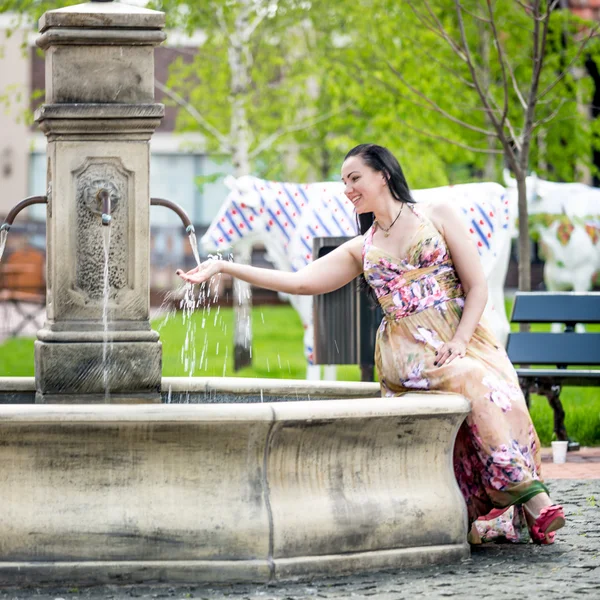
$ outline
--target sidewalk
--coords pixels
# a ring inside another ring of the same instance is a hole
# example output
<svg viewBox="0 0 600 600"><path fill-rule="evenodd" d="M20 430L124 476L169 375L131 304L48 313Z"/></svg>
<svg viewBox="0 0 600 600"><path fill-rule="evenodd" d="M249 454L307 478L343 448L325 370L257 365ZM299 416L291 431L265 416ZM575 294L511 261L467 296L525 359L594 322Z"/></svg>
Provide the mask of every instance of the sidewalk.
<svg viewBox="0 0 600 600"><path fill-rule="evenodd" d="M567 452L567 462L563 464L554 464L552 461L552 452L551 448L542 448L542 473L544 479L600 479L600 447L583 447L579 451Z"/></svg>

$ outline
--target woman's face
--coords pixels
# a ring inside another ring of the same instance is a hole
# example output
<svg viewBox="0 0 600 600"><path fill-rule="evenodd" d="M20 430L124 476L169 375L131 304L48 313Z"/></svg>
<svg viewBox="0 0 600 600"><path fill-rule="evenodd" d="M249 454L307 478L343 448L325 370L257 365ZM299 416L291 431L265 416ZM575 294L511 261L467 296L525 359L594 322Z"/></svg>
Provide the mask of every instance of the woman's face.
<svg viewBox="0 0 600 600"><path fill-rule="evenodd" d="M355 207L355 211L359 214L374 211L374 201L381 193L386 184L384 174L374 170L363 162L362 158L358 156L351 156L343 163L341 172L342 180L345 185L345 194Z"/></svg>

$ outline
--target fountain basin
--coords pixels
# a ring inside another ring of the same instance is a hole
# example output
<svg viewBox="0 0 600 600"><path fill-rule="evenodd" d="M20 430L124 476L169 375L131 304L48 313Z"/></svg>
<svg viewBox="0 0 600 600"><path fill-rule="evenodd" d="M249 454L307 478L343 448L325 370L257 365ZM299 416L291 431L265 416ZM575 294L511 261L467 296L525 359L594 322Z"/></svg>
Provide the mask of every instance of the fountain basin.
<svg viewBox="0 0 600 600"><path fill-rule="evenodd" d="M271 402L343 398L363 398L380 396L380 387L378 383L334 381L311 381L307 380L223 377L163 377L161 383L161 398L163 403L238 403ZM34 377L0 377L0 404L31 404L36 402L36 383ZM108 398L111 403L131 403L131 399L123 398L117 393L111 393ZM101 404L105 399L104 394L99 400Z"/></svg>
<svg viewBox="0 0 600 600"><path fill-rule="evenodd" d="M0 405L0 496L3 500L0 524L0 585L20 585L66 582L81 584L166 581L175 582L266 581L455 561L468 556L466 508L451 468L454 437L469 409L468 401L455 394L408 394L402 397L229 404L95 405Z"/></svg>

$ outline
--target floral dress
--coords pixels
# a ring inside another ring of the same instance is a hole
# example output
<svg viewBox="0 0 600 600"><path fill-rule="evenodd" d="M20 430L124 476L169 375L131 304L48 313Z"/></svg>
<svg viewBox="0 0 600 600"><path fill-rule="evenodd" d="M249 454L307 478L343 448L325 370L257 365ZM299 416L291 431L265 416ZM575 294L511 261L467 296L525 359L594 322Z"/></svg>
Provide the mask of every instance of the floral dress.
<svg viewBox="0 0 600 600"><path fill-rule="evenodd" d="M458 432L454 452L454 469L459 486L466 501L470 522L485 518L476 525L486 540L499 536L518 542L524 521L521 510L504 511L510 507L524 503L540 492L547 492L540 473L540 445L513 367L504 350L483 319L478 325L468 345L465 356L440 366L434 366L436 348L451 340L460 320L464 305L464 292L444 239L429 219L409 205L421 220L406 257L401 259L373 245L374 225L365 236L363 259L365 278L374 291L385 315L378 330L375 356L383 397L428 390L458 393L470 400L472 410Z"/></svg>

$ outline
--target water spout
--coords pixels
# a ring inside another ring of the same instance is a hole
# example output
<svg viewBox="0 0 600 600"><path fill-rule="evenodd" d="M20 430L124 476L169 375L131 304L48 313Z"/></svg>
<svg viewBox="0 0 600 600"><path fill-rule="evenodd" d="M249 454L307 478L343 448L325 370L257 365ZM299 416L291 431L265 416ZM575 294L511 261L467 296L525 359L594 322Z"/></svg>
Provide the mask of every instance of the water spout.
<svg viewBox="0 0 600 600"><path fill-rule="evenodd" d="M4 223L0 227L0 261L1 261L7 241L8 233L17 215L25 208L33 204L43 204L47 203L47 196L33 196L24 199L12 208L8 214Z"/></svg>
<svg viewBox="0 0 600 600"><path fill-rule="evenodd" d="M111 213L111 206L110 193L107 189L102 189L98 191L96 196L97 200L101 203L101 218L103 226L109 226L111 222L112 218Z"/></svg>
<svg viewBox="0 0 600 600"><path fill-rule="evenodd" d="M27 198L26 198L14 206L8 214L4 222L0 227L0 232L9 231L17 215L24 209L31 205L36 204L47 204L47 196L32 196Z"/></svg>
<svg viewBox="0 0 600 600"><path fill-rule="evenodd" d="M151 198L149 203L153 206L162 206L170 209L178 215L182 221L185 228L186 233L194 233L195 229L189 217L183 208L177 204L169 200L164 199L160 198Z"/></svg>
<svg viewBox="0 0 600 600"><path fill-rule="evenodd" d="M185 230L188 235L193 254L197 264L200 265L200 261L198 249L198 245L194 227L188 215L182 207L172 201L160 198L151 198L149 203L153 206L162 206L170 209L176 213L180 218L185 228Z"/></svg>

